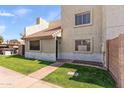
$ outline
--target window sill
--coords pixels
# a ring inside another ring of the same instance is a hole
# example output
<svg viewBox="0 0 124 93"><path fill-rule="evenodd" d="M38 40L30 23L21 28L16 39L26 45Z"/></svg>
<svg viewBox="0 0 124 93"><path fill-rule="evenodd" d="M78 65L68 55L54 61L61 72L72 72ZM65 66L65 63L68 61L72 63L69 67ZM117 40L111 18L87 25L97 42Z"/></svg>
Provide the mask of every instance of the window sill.
<svg viewBox="0 0 124 93"><path fill-rule="evenodd" d="M85 54L92 54L92 51L75 51L72 53L76 53Z"/></svg>
<svg viewBox="0 0 124 93"><path fill-rule="evenodd" d="M34 52L42 52L39 50L29 50L27 51Z"/></svg>
<svg viewBox="0 0 124 93"><path fill-rule="evenodd" d="M87 24L85 24L79 25L75 25L74 28L82 27L91 26L93 24L91 23Z"/></svg>

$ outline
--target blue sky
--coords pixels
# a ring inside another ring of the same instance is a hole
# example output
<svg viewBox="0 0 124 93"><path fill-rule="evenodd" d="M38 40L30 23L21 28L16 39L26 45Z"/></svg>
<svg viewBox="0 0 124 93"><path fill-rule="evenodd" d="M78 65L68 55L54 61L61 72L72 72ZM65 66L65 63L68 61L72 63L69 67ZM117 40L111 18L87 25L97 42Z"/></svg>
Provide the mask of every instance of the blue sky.
<svg viewBox="0 0 124 93"><path fill-rule="evenodd" d="M5 40L15 39L19 39L20 37L20 33L24 31L24 27L35 24L36 22L36 18L39 17L40 17L48 21L48 22L51 21L56 20L61 18L60 11L61 13L61 7L56 5L50 5L52 6L48 5L49 6L45 5L43 5L37 6L39 5L28 6L30 5L24 6L17 6L11 5L13 6L9 5L11 6L0 5L0 35L2 35L3 36Z"/></svg>

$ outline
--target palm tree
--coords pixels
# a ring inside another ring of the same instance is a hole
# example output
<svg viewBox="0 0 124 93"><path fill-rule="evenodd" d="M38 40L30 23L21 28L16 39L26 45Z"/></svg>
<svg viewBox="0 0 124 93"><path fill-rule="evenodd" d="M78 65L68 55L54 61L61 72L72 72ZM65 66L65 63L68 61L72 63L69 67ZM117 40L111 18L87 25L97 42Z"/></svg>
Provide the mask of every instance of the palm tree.
<svg viewBox="0 0 124 93"><path fill-rule="evenodd" d="M2 36L0 36L0 43L1 45L4 40Z"/></svg>

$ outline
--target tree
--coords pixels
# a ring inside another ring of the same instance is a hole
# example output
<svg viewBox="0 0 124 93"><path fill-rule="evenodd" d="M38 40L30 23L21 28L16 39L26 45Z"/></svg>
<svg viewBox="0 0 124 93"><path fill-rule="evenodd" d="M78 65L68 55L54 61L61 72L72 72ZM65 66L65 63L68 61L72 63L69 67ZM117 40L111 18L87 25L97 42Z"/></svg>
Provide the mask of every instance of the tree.
<svg viewBox="0 0 124 93"><path fill-rule="evenodd" d="M4 40L2 36L0 36L0 43L1 45Z"/></svg>

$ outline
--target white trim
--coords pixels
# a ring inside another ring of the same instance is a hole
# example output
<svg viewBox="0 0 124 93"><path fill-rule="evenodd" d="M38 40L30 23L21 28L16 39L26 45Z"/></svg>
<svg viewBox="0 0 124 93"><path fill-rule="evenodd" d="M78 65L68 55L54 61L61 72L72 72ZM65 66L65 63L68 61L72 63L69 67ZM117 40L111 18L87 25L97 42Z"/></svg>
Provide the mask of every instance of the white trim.
<svg viewBox="0 0 124 93"><path fill-rule="evenodd" d="M59 59L66 59L75 60L79 60L92 61L99 62L103 62L103 54L99 53L88 54L76 53L60 53L59 55Z"/></svg>
<svg viewBox="0 0 124 93"><path fill-rule="evenodd" d="M74 28L82 27L91 26L93 24L91 23L87 24L85 24L79 25L75 25Z"/></svg>
<svg viewBox="0 0 124 93"><path fill-rule="evenodd" d="M56 30L56 32L52 34L53 37L57 37L55 36L61 37L61 28L60 30Z"/></svg>
<svg viewBox="0 0 124 93"><path fill-rule="evenodd" d="M93 37L88 37L90 38L86 37L88 38L79 39L75 39L74 43L75 45L75 41L78 40L83 40L90 39L90 41L91 45L90 43L91 50L89 51L78 51L74 50L74 53L85 53L85 54L89 53L93 53L93 47L94 49L93 42ZM75 47L74 46L74 48L75 48Z"/></svg>
<svg viewBox="0 0 124 93"><path fill-rule="evenodd" d="M29 42L28 47L29 52L30 51L39 52L41 51L41 40L37 39L39 40L31 40L27 41ZM30 50L30 42L32 41L39 41L40 47L39 45L40 49L38 50Z"/></svg>
<svg viewBox="0 0 124 93"><path fill-rule="evenodd" d="M91 26L93 24L93 18L92 17L93 17L93 12L92 12L92 9L91 10L84 11L80 13L76 13L74 14L74 18L75 18L75 17L77 14L81 14L81 13L84 14L88 12L90 13L90 23L87 24L75 25L75 23L74 23L74 28L77 28L77 27L85 27L85 26ZM76 22L74 21L74 22ZM75 20L75 19L74 19Z"/></svg>

